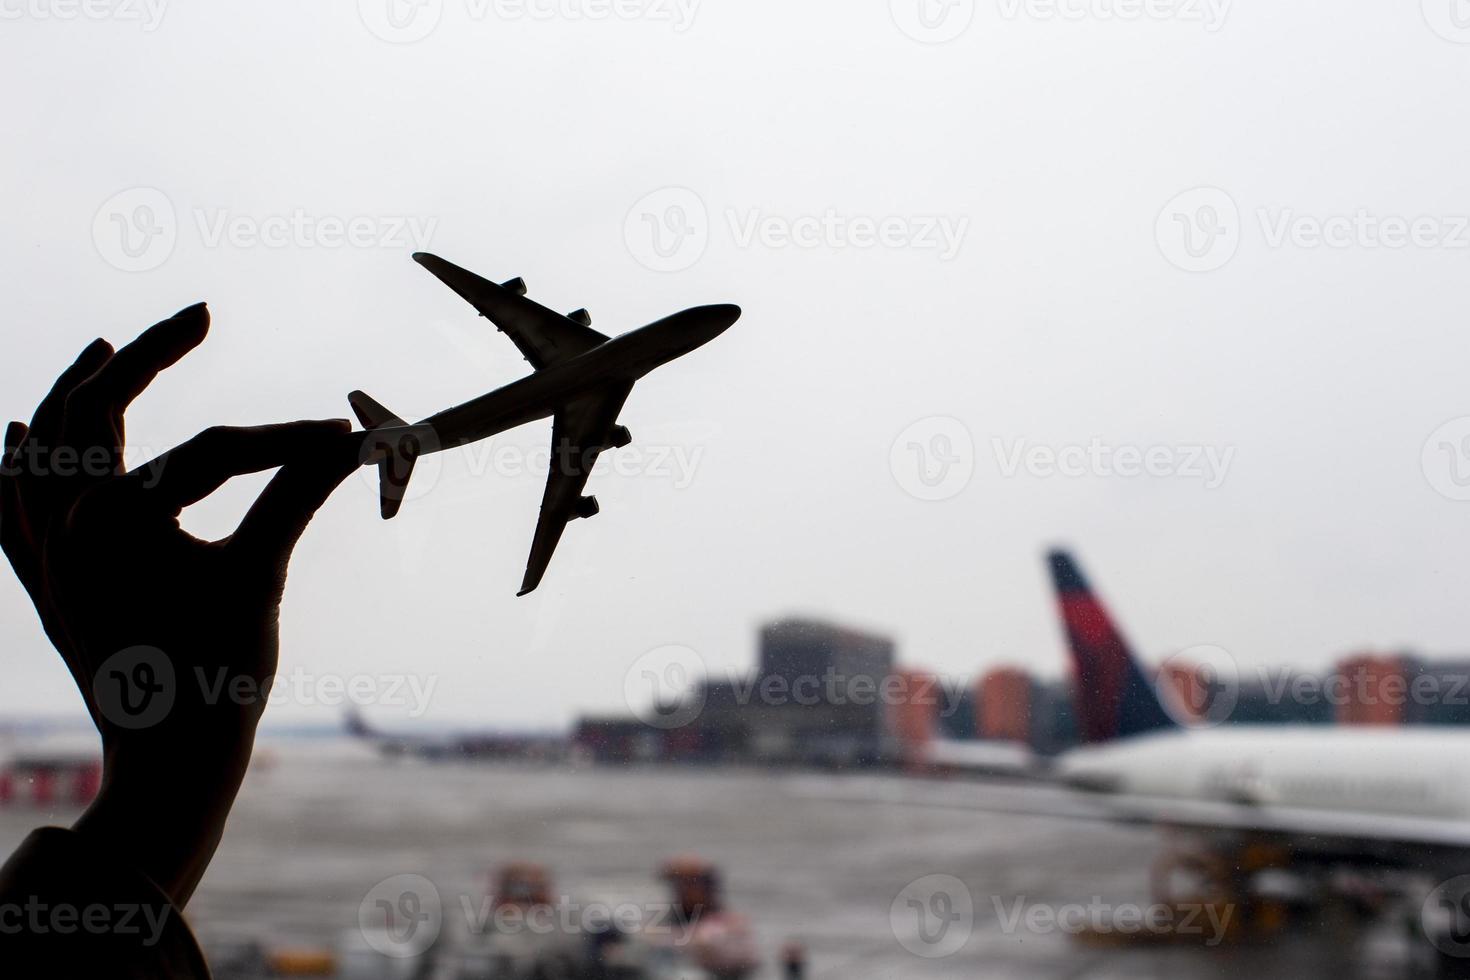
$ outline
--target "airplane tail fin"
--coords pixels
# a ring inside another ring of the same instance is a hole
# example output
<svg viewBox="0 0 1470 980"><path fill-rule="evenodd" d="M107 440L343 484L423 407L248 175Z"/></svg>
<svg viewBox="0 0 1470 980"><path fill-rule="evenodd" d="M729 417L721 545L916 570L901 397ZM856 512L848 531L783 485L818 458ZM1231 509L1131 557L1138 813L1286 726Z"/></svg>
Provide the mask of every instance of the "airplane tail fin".
<svg viewBox="0 0 1470 980"><path fill-rule="evenodd" d="M349 736L361 738L371 737L375 734L363 718L360 711L356 705L350 705L346 714L344 722L345 731Z"/></svg>
<svg viewBox="0 0 1470 980"><path fill-rule="evenodd" d="M400 508L421 447L412 437L406 437L396 441L385 439L381 445L369 444L372 449L384 453L378 463L380 480L380 507L383 520L392 519ZM362 391L353 391L347 398L362 425L370 431L386 428L406 427L407 423Z"/></svg>
<svg viewBox="0 0 1470 980"><path fill-rule="evenodd" d="M1156 689L1141 668L1127 642L1088 583L1070 553L1055 549L1047 557L1076 674L1076 706L1081 738L1087 743L1099 743L1178 726L1165 708Z"/></svg>

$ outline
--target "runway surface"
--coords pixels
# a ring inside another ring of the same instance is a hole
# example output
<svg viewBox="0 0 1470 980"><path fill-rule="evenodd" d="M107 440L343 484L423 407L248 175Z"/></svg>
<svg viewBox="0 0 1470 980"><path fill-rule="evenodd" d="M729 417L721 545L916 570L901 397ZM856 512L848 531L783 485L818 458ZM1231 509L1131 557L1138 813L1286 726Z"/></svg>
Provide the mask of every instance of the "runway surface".
<svg viewBox="0 0 1470 980"><path fill-rule="evenodd" d="M574 908L631 906L656 910L665 893L655 873L660 862L677 854L696 853L723 868L731 906L749 916L769 964L788 939L807 946L814 978L1145 978L1404 977L1408 929L1360 936L1362 930L1322 927L1268 944L1206 943L1214 925L1200 916L1201 939L1185 947L1133 943L1108 949L1079 942L1062 924L1125 916L1149 905L1148 868L1160 845L1154 831L1095 822L984 812L975 803L1014 802L1047 790L932 783L897 778L668 769L560 771L473 764L440 765L382 760L362 746L334 742L274 743L251 772L214 863L187 912L202 936L264 935L276 942L322 945L357 930L359 906L384 880L410 874L431 881L441 906L440 943L450 943L475 923L492 870L508 861L535 860L552 870L558 900ZM23 808L0 809L0 847L9 850L46 815Z"/></svg>

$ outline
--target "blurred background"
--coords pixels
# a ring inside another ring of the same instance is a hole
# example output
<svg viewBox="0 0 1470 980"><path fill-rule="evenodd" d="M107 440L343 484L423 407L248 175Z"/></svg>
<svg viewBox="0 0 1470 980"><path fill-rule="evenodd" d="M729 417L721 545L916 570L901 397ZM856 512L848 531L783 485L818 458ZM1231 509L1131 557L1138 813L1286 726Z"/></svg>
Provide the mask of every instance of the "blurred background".
<svg viewBox="0 0 1470 980"><path fill-rule="evenodd" d="M188 911L222 977L897 976L1457 976L1469 953L1470 743L1469 397L1465 387L1470 128L1452 104L1470 77L1470 13L1460 0L1421 0L1373 9L1192 0L343 0L219 7L188 0L0 0L0 76L9 81L0 270L10 301L0 379L6 417L26 418L59 371L95 335L119 341L194 301L211 303L212 337L130 410L131 461L143 462L207 426L344 415L355 387L415 420L515 380L528 369L509 341L409 259L426 249L496 281L525 276L533 299L616 335L697 303L740 303L745 318L718 341L642 381L621 414L634 443L604 457L591 481L603 514L570 527L541 589L515 599L545 479L550 426L540 422L421 463L400 517L380 522L370 470L331 500L297 551L282 619L283 657L258 757L219 855ZM0 846L42 822L67 823L96 789L96 751L79 698L16 581L0 581ZM237 480L184 516L198 535L227 535L266 478Z"/></svg>

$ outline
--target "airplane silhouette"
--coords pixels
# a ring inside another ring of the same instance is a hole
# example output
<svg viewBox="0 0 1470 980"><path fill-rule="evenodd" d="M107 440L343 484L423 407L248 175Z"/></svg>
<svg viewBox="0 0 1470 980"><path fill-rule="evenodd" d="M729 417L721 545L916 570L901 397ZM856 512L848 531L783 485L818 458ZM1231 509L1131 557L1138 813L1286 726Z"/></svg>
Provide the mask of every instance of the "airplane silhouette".
<svg viewBox="0 0 1470 980"><path fill-rule="evenodd" d="M568 522L600 513L595 497L581 495L599 453L629 445L633 436L616 419L635 382L655 368L704 345L734 324L742 313L735 305L713 305L690 309L612 339L594 330L586 309L563 316L526 298L526 283L518 278L499 285L429 253L415 253L413 257L509 336L535 371L529 376L411 425L359 390L347 397L368 434L363 446L364 462L379 465L382 517L389 520L398 512L416 460L423 455L485 439L528 422L554 416L550 473L519 597L533 591L540 583Z"/></svg>

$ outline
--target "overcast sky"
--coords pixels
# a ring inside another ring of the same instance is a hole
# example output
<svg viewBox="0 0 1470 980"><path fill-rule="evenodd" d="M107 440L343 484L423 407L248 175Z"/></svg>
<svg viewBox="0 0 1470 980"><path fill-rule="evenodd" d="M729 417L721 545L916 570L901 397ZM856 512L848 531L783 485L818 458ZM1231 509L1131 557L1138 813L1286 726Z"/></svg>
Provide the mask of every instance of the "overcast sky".
<svg viewBox="0 0 1470 980"><path fill-rule="evenodd" d="M528 369L510 343L408 258L420 246L493 278L526 277L533 298L561 311L588 306L600 330L617 334L689 305L736 301L746 316L722 338L641 382L621 415L636 442L591 483L603 515L571 526L539 592L516 599L540 499L550 423L533 424L424 468L399 519L382 523L367 473L334 496L297 551L283 613L283 669L313 676L438 678L425 719L389 702L368 709L380 724L562 725L581 710L624 711L625 676L648 650L682 644L716 674L747 668L761 621L806 613L891 633L905 661L959 677L1005 662L1057 676L1066 663L1040 556L1050 543L1071 543L1139 647L1154 660L1195 644L1220 644L1244 664L1324 665L1357 648L1470 649L1470 470L1470 289L1470 123L1470 36L1449 0L1387 4L1046 0L861 0L590 0L257 2L0 0L5 206L0 265L9 307L0 362L0 412L25 419L59 370L95 335L118 342L194 300L209 300L216 324L206 345L159 380L129 414L129 434L148 456L210 425L346 415L345 393L357 386L414 419L512 381ZM0 581L1 717L82 710L18 583ZM226 534L264 479L237 482L186 517L199 534ZM275 721L334 721L337 708L290 702Z"/></svg>

